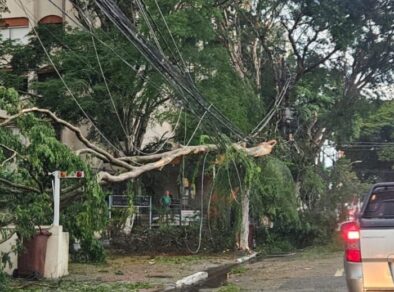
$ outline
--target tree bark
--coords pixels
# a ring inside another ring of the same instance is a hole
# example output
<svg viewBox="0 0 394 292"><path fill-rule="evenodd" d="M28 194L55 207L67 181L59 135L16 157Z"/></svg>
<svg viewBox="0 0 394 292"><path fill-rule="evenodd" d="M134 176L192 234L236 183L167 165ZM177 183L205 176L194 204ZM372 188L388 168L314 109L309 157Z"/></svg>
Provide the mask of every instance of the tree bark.
<svg viewBox="0 0 394 292"><path fill-rule="evenodd" d="M250 187L242 192L242 197L241 206L242 210L241 215L241 222L240 239L239 248L242 250L246 251L250 251L249 240L249 207L250 202L249 198L250 192Z"/></svg>

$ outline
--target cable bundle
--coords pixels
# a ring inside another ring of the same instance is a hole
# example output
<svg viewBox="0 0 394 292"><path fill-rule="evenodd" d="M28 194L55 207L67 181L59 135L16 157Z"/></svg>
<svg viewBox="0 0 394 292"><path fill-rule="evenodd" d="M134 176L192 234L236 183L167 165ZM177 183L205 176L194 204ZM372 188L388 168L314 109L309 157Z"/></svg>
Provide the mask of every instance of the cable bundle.
<svg viewBox="0 0 394 292"><path fill-rule="evenodd" d="M237 127L214 106L207 102L197 89L193 81L183 72L176 66L170 63L167 57L161 52L160 48L156 48L151 45L139 34L136 28L113 0L96 0L97 5L108 18L120 31L140 52L155 69L161 74L163 78L177 90L182 98L184 107L195 115L200 117L206 112L212 119L208 122L213 129L226 129L234 137L240 140L244 140L245 134ZM142 5L139 9L144 9Z"/></svg>

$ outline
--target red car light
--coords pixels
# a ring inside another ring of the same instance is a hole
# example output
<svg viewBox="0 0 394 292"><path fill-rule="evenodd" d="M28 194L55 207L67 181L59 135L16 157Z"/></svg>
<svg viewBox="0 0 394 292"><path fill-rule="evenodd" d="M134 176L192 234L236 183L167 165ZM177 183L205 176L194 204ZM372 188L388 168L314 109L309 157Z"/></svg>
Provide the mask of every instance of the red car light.
<svg viewBox="0 0 394 292"><path fill-rule="evenodd" d="M346 259L347 261L352 262L361 262L361 253L359 249L357 250L350 250L346 249L345 253Z"/></svg>
<svg viewBox="0 0 394 292"><path fill-rule="evenodd" d="M357 222L351 221L352 222L347 222L343 224L342 223L341 230L342 236L345 242L345 257L347 261L352 262L361 262L360 239L360 230L359 226Z"/></svg>
<svg viewBox="0 0 394 292"><path fill-rule="evenodd" d="M359 227L357 223L353 221L351 221L349 222L343 223L341 226L341 233L344 240L346 241L354 239L359 239Z"/></svg>

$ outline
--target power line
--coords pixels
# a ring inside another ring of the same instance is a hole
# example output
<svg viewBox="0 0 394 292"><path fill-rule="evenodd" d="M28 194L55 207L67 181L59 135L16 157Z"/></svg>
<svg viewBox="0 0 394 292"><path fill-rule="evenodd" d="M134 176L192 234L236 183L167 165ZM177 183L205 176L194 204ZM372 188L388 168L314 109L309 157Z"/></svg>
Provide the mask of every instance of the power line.
<svg viewBox="0 0 394 292"><path fill-rule="evenodd" d="M120 9L112 0L97 0L96 2L101 10L110 20L142 54L163 77L171 84L179 87L187 95L193 98L199 107L207 110L208 106L206 101L200 94L189 87L189 82L185 80L183 75L173 66L169 63L165 56L161 55L157 50L151 47L137 31L134 26ZM221 124L221 126L226 128L237 137L243 139L243 135L241 131L234 126L231 121L213 106L208 112L213 118ZM186 102L190 102L186 96L182 95ZM218 125L211 124L215 127Z"/></svg>
<svg viewBox="0 0 394 292"><path fill-rule="evenodd" d="M143 154L148 154L150 155L159 153L163 148L168 141L172 138L174 137L170 135L176 134L175 133L176 129L177 129L180 122L181 117L183 110L183 108L181 108L181 109L178 116L176 123L173 129L172 134L169 135L168 138L163 141L160 147L153 152L146 152L136 149L138 153ZM162 138L164 135L163 133L163 135Z"/></svg>
<svg viewBox="0 0 394 292"><path fill-rule="evenodd" d="M138 74L138 70L120 55L111 47L104 42L94 34L92 34L99 42L109 49L129 67ZM92 33L79 23L74 20L69 14L68 12L67 12L56 4L51 0L47 0L58 9L66 16L77 26L86 31L89 33ZM188 101L186 97L187 97L184 93L180 86L171 82L166 76L162 74L164 78L168 83L172 84L173 87L180 95L185 101ZM85 14L80 7L76 6L75 7L79 12L83 18L84 18L86 23L89 24L89 22L88 18ZM189 111L196 116L200 116L193 107L190 106L190 104L186 103L186 105ZM143 55L148 62L150 62L150 59ZM163 73L159 70L154 66L154 67L159 73ZM128 40L130 41L130 39L125 35ZM114 23L118 28L119 30L119 26L118 26ZM154 84L153 82L150 83ZM216 128L215 125L214 128Z"/></svg>
<svg viewBox="0 0 394 292"><path fill-rule="evenodd" d="M158 3L157 0L154 0L156 6L163 21L168 32L176 50L178 54L183 65L187 73L187 65L178 47L171 31L166 20ZM191 81L192 81L191 75L188 72L187 74ZM193 81L192 84L194 84Z"/></svg>
<svg viewBox="0 0 394 292"><path fill-rule="evenodd" d="M70 20L78 27L92 36L92 40L96 39L97 40L108 49L114 53L120 60L135 72L138 77L147 82L147 78L144 78L135 67L128 62L111 47L103 41L95 34L93 32L93 25L91 21L83 11L80 7L74 6L79 11L80 15L84 18L85 23L89 26L89 30L79 23L74 20L66 11L50 0L48 1L59 10ZM150 84L159 91L163 90L164 92L168 91L164 88L160 89L157 84L149 80ZM171 137L170 137L154 152L156 153L160 151ZM136 151L142 154L148 154L143 151L136 149ZM175 127L174 132L177 127L179 122L179 117ZM81 58L77 54L73 53L79 58ZM180 112L181 114L183 109L182 107ZM106 85L108 91L108 86L106 83ZM103 76L105 81L105 76ZM119 119L119 115L117 114ZM153 153L148 153L151 154Z"/></svg>
<svg viewBox="0 0 394 292"><path fill-rule="evenodd" d="M89 30L78 22L73 18L70 15L70 14L61 7L55 3L54 4L53 0L48 0L50 3L60 11L79 28L93 36L99 42L108 49L126 65L136 73L138 77L145 81L147 79L145 78L139 74L139 70L133 65L129 62L117 52L112 47L102 40L95 34L94 35L93 31ZM74 5L84 19L88 26L90 22L89 19L79 6ZM156 89L160 90L160 86L153 82L154 81L149 81Z"/></svg>
<svg viewBox="0 0 394 292"><path fill-rule="evenodd" d="M271 109L251 132L250 135L252 137L256 137L268 124L278 109L284 98L290 85L293 81L293 77L290 77L286 82L279 95L275 100L275 101Z"/></svg>
<svg viewBox="0 0 394 292"><path fill-rule="evenodd" d="M106 142L116 150L121 152L114 144L110 142L110 141L95 124L93 121L85 111L80 104L67 84L57 68L51 57L49 53L42 42L42 41L38 33L35 28L34 24L31 20L29 15L25 7L22 3L21 0L18 0L18 6L22 9L23 9L26 15L39 42L46 55L53 67L55 71L61 80L66 89L83 114L92 125L103 138Z"/></svg>
<svg viewBox="0 0 394 292"><path fill-rule="evenodd" d="M90 31L82 27L84 31L90 34L92 38L93 45L100 70L100 71L96 69L89 63L78 54L77 54L75 49L73 49L59 39L57 35L56 35L49 29L45 26L42 27L47 32L63 47L67 48L75 57L88 66L92 67L92 69L96 71L102 75L106 88L111 100L114 109L118 119L121 127L127 138L127 131L124 126L117 110L111 93L109 88L107 80L104 74L102 66L97 53L97 47L95 43L95 39L98 39L102 43L106 44L99 39L92 31L92 26L90 20L84 14L86 23L90 25ZM30 17L37 21L37 18L34 17L31 11L28 9ZM136 76L145 81L146 78L144 78L137 72ZM160 90L152 81L151 83L153 87L160 91ZM120 89L120 87L115 84L116 88ZM70 16L66 15L72 20L73 20ZM107 44L106 48L110 48ZM136 70L132 67L133 71ZM93 87L91 91L94 91ZM160 146L159 150L162 148Z"/></svg>
<svg viewBox="0 0 394 292"><path fill-rule="evenodd" d="M113 107L117 117L120 125L127 139L128 135L129 136L128 132L123 125L112 95L112 94L108 85L107 80L105 76L97 50L96 43L93 36L92 35L92 40L93 46L95 53L96 57L99 67L104 83L111 101Z"/></svg>
<svg viewBox="0 0 394 292"><path fill-rule="evenodd" d="M109 90L108 83L103 71L100 60L98 59L97 48L94 39L97 39L101 43L107 48L111 49L112 52L117 53L104 42L97 37L92 31L93 26L88 18L84 15L86 23L90 25L90 31L84 27L80 26L84 31L89 33L92 37L93 45L98 63L100 71L93 68L91 69L95 70L101 74L110 97L113 106L116 114L118 117L121 126L127 137L128 134L126 132L116 108L114 104L113 98ZM75 56L85 64L89 66L91 65L77 54L74 49L70 48L68 45L63 42L54 34L53 34L51 30L44 26L44 29L62 45L66 48ZM133 71L137 73L136 76L140 78L145 81L147 80L137 72L139 71L131 65L130 67ZM150 81L153 87L160 91L159 85L156 84ZM74 22L75 24L80 25L80 24L76 22L67 14L66 16ZM127 61L119 55L117 55L125 64ZM56 8L60 8L50 0L49 0ZM32 13L30 12L31 18L34 18ZM67 13L64 10L61 11L65 14ZM116 84L115 86L120 89ZM34 19L37 20L37 18Z"/></svg>
<svg viewBox="0 0 394 292"><path fill-rule="evenodd" d="M201 117L194 131L189 139L188 143L185 145L188 146L190 144L199 127L205 116L207 112L207 110ZM207 108L209 109L212 105L212 104Z"/></svg>
<svg viewBox="0 0 394 292"><path fill-rule="evenodd" d="M198 91L198 90L187 68L187 65L178 47L170 29L164 16L160 7L157 2L156 0L155 2L156 6L162 19L167 30L169 34L176 51L179 57L180 62L183 66L184 67L180 66L178 62L175 63L175 65L182 73L188 77L189 84L194 90ZM154 26L165 43L170 52L170 53L174 58L175 62L178 59L167 42L166 38L163 36L154 19L146 8L146 7L145 3L141 0L142 5L142 9L143 9L145 14L149 14L148 15ZM149 20L145 18L145 22L149 22ZM150 23L147 24L151 27ZM160 52L164 55L163 51Z"/></svg>
<svg viewBox="0 0 394 292"><path fill-rule="evenodd" d="M159 27L149 11L146 7L146 5L143 1L141 2L150 20L151 21L152 21L153 26L156 30L164 43L166 47L166 49L168 49L172 57L174 58L175 64L176 66L178 63L178 58L173 51L170 46L168 42L167 43L167 38L162 34L159 28ZM182 71L182 67L178 66L181 71Z"/></svg>
<svg viewBox="0 0 394 292"><path fill-rule="evenodd" d="M121 121L115 105L106 80L98 55L96 46L93 35L92 36L93 46L94 48L100 70L102 76L109 94L116 114L119 120L120 125L124 132L127 138L128 134L126 132L124 127ZM78 55L75 51L75 50L71 48L66 44L59 39L57 35L56 35L49 29L45 26L42 27L58 42L63 46L68 49L71 53L88 66L92 65ZM25 13L29 14L30 18L35 19L33 20L37 21L37 18L34 17L32 11L26 8ZM98 72L100 72L96 70L93 66L92 69Z"/></svg>
<svg viewBox="0 0 394 292"><path fill-rule="evenodd" d="M151 35L160 53L164 55L164 53L158 40L156 35L150 22L143 6L140 0L135 0L143 17L148 27L149 32Z"/></svg>

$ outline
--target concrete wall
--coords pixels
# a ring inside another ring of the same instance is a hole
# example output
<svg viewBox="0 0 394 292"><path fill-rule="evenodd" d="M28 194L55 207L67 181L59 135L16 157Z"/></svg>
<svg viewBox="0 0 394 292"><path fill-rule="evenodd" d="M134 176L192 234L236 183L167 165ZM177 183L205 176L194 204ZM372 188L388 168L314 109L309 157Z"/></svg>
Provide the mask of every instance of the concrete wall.
<svg viewBox="0 0 394 292"><path fill-rule="evenodd" d="M63 232L62 226L48 226L46 227L42 227L42 229L48 230L52 235L48 238L46 256L44 278L55 279L68 275L69 249L69 232ZM0 255L3 253L9 253L12 266L6 265L5 270L4 270L7 274L12 275L13 270L18 268L17 255L14 251L16 244L17 237L15 233L10 239L5 242L0 244ZM0 241L2 240L2 236L0 232ZM12 226L7 230L13 230Z"/></svg>
<svg viewBox="0 0 394 292"><path fill-rule="evenodd" d="M172 127L169 123L165 122L161 123L162 124L155 122L150 122L148 125L147 130L144 136L143 142L142 143L142 147L143 147L150 143L155 142L159 137L160 139L165 132L166 134L163 138L171 137L172 135L172 131L173 131Z"/></svg>
<svg viewBox="0 0 394 292"><path fill-rule="evenodd" d="M16 244L17 236L16 234L12 234L14 235L8 240L0 244L0 258L1 260L1 256L5 253L9 253L10 260L11 266L7 263L4 270L7 274L11 275L14 269L17 268L17 256L16 252L14 252ZM8 232L14 229L12 228L8 229L4 229L3 232ZM3 236L1 232L0 233L0 243L3 239Z"/></svg>
<svg viewBox="0 0 394 292"><path fill-rule="evenodd" d="M62 226L53 226L48 229L52 234L48 239L46 257L44 278L55 279L68 275L69 248L69 232L63 232Z"/></svg>
<svg viewBox="0 0 394 292"><path fill-rule="evenodd" d="M55 15L63 18L63 13L55 6L47 0L7 0L7 6L10 12L2 14L2 18L27 17L35 24L44 17L50 15ZM63 0L53 0L54 3L60 7L65 7L65 11L70 15L74 15L75 11L71 3L67 0L65 0L63 5ZM28 15L26 15L24 9L20 7L20 3L22 3L26 10ZM67 17L64 17L67 22L71 24Z"/></svg>

